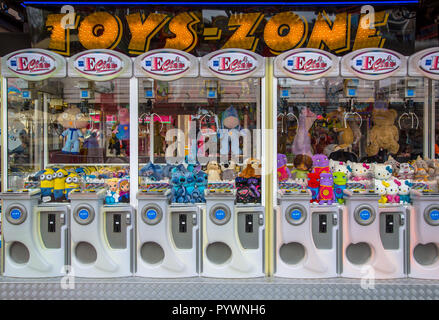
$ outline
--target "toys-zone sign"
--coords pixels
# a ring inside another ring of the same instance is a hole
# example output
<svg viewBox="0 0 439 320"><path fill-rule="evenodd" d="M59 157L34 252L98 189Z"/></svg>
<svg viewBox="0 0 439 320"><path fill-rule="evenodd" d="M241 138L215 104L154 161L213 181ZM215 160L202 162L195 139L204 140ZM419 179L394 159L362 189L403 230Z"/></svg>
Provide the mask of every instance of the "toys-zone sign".
<svg viewBox="0 0 439 320"><path fill-rule="evenodd" d="M75 12L67 14L48 12L36 7L46 19L39 21L33 21L35 25L31 30L31 38L39 40L33 44L67 56L86 50L97 49L109 49L135 56L158 49L174 49L192 53L198 56L223 49L237 48L251 51L263 56L276 56L284 52L299 48L311 48L323 50L338 55L342 55L360 49L370 47L387 47L407 55L411 54L414 41L407 43L405 34L415 31L411 24L404 23L405 18L399 18L390 31L387 25L392 20L393 9L377 9L373 13L361 14L361 7L351 7L349 11L327 12L321 8L308 8L302 11L294 11L276 7L270 8L253 7L245 6L240 13L238 6L232 11L219 7L213 10L195 6L167 9L163 6L150 6L143 8L124 8L122 3L116 10L109 8L105 11L93 12L82 7L75 8ZM70 28L63 28L68 17ZM48 41L40 41L46 37Z"/></svg>

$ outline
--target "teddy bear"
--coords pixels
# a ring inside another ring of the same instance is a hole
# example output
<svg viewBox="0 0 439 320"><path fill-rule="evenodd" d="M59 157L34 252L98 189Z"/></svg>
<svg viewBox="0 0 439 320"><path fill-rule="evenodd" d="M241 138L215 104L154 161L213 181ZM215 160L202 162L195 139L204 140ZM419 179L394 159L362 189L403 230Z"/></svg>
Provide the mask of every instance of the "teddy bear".
<svg viewBox="0 0 439 320"><path fill-rule="evenodd" d="M398 128L394 124L395 120L397 116L397 111L393 109L377 109L375 108L372 112L372 119L374 124L370 131L369 135L370 139L368 145L366 149L368 156L373 156L377 155L380 149L384 149L388 151L392 154L396 154L399 149L399 135Z"/></svg>
<svg viewBox="0 0 439 320"><path fill-rule="evenodd" d="M257 159L253 158L249 158L245 161L244 166L245 166L241 173L240 172L239 177L248 178L255 177L260 178L261 176L261 162Z"/></svg>
<svg viewBox="0 0 439 320"><path fill-rule="evenodd" d="M211 160L213 161L209 161L206 172L208 175L208 182L216 182L221 181L221 170L219 164L215 161Z"/></svg>
<svg viewBox="0 0 439 320"><path fill-rule="evenodd" d="M88 124L88 120L86 116L82 114L79 108L73 106L66 109L63 113L58 116L57 120L62 126L65 129L60 136L64 141L64 145L62 149L63 153L75 154L79 154L80 148L80 141L84 139L84 136L81 130L86 128Z"/></svg>
<svg viewBox="0 0 439 320"><path fill-rule="evenodd" d="M231 160L226 163L221 164L221 169L222 173L221 176L222 180L230 181L235 179L237 175L236 170L236 163L232 160Z"/></svg>

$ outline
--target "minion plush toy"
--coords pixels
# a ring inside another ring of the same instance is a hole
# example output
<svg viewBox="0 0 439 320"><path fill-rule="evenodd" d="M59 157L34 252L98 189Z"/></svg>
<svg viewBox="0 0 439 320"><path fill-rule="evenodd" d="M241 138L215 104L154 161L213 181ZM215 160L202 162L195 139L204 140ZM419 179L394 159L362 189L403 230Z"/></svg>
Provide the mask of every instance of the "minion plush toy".
<svg viewBox="0 0 439 320"><path fill-rule="evenodd" d="M54 183L55 173L53 169L49 168L43 171L39 178L40 180L40 184L41 194L42 198L46 197L50 197L52 199L54 188Z"/></svg>
<svg viewBox="0 0 439 320"><path fill-rule="evenodd" d="M54 197L55 201L62 201L64 198L64 192L66 179L68 175L67 171L61 168L54 173Z"/></svg>
<svg viewBox="0 0 439 320"><path fill-rule="evenodd" d="M65 187L64 191L65 197L68 201L68 196L71 191L79 188L79 177L77 173L73 172L69 172L67 177L65 180Z"/></svg>

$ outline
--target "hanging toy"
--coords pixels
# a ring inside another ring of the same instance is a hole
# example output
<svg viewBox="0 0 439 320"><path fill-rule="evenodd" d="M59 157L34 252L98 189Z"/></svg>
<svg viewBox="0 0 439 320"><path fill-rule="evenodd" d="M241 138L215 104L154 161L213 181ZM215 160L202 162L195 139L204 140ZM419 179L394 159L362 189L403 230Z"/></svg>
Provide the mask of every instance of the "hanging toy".
<svg viewBox="0 0 439 320"><path fill-rule="evenodd" d="M80 112L79 108L75 107L70 107L58 116L57 120L65 129L60 136L64 141L64 146L62 149L62 153L75 154L79 154L80 148L80 141L84 138L83 134L80 130L87 127L89 121L85 115Z"/></svg>
<svg viewBox="0 0 439 320"><path fill-rule="evenodd" d="M309 108L305 107L301 110L299 117L297 132L293 144L292 148L293 154L303 154L307 155L311 157L312 155L311 141L309 131L317 117Z"/></svg>

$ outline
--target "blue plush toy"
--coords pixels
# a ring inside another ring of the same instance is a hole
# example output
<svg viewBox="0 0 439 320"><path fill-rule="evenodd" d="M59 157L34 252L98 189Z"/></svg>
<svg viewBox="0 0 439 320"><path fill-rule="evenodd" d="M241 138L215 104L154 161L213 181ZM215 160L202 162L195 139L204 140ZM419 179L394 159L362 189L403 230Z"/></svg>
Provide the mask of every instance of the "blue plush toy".
<svg viewBox="0 0 439 320"><path fill-rule="evenodd" d="M164 176L162 167L160 165L156 165L151 162L144 167L140 170L139 174L142 176L148 177L150 180L155 181L160 181L162 180Z"/></svg>
<svg viewBox="0 0 439 320"><path fill-rule="evenodd" d="M242 152L239 148L239 138L233 136L233 129L239 130L241 129L240 124L240 120L238 115L238 111L232 106L228 107L222 114L221 129L228 130L228 135L221 135L221 145L220 152L222 155L229 154L229 135L231 139L231 148L232 154L238 155Z"/></svg>
<svg viewBox="0 0 439 320"><path fill-rule="evenodd" d="M187 172L186 174L185 172L185 177L186 181L184 186L186 190L186 199L190 202L194 203L195 201L192 196L193 192L195 188L195 180L194 176L192 172Z"/></svg>

